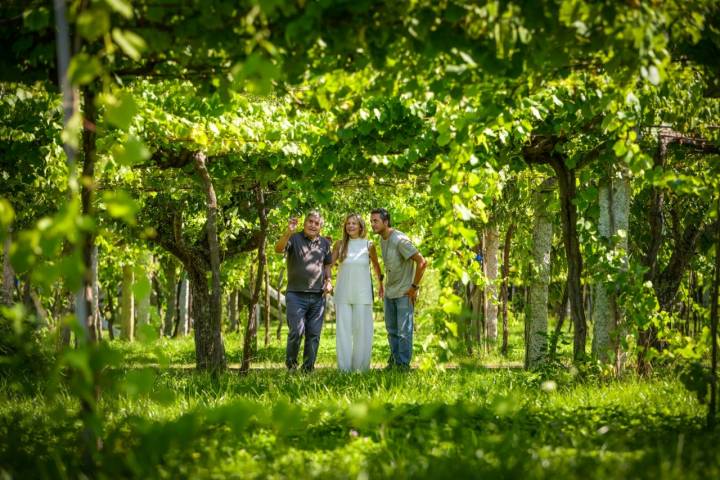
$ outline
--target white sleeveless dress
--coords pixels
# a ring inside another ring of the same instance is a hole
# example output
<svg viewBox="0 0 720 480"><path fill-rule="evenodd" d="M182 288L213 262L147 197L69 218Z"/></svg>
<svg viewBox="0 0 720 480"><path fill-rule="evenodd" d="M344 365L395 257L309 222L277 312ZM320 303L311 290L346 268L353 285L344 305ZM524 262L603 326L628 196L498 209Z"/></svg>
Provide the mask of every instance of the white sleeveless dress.
<svg viewBox="0 0 720 480"><path fill-rule="evenodd" d="M372 312L373 294L370 274L369 255L369 248L370 244L367 239L350 239L348 246L348 254L344 261L340 263L336 282L334 299L336 314L336 345L338 368L342 371L363 371L368 370L370 366L373 334L373 316Z"/></svg>
<svg viewBox="0 0 720 480"><path fill-rule="evenodd" d="M363 238L349 239L347 257L339 265L334 298L335 304L373 304L373 294L370 274L369 241Z"/></svg>

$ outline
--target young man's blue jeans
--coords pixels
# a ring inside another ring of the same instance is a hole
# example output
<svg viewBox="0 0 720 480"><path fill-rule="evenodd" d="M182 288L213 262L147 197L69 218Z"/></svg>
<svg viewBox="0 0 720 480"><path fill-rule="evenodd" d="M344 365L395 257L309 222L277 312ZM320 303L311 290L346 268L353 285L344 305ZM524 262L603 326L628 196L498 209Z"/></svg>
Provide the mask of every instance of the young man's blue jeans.
<svg viewBox="0 0 720 480"><path fill-rule="evenodd" d="M299 350L302 337L305 336L302 371L313 371L317 355L324 314L325 300L322 293L302 292L288 292L286 295L287 319L289 331L287 340L286 357L286 365L288 369L293 370L297 368Z"/></svg>
<svg viewBox="0 0 720 480"><path fill-rule="evenodd" d="M413 327L413 319L414 307L407 296L392 299L385 297L384 302L385 321L386 325L391 353L389 364L391 366L409 367L412 355Z"/></svg>

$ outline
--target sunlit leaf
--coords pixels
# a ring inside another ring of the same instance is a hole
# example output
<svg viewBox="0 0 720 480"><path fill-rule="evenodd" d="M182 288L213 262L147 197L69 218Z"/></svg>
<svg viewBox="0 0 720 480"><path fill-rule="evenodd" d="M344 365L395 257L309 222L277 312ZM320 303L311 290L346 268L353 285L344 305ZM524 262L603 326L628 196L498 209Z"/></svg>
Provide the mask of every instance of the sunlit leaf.
<svg viewBox="0 0 720 480"><path fill-rule="evenodd" d="M139 209L137 202L126 192L122 190L112 190L103 193L103 202L107 211L112 217L121 219L130 225L134 225L136 222L135 216Z"/></svg>
<svg viewBox="0 0 720 480"><path fill-rule="evenodd" d="M78 85L84 85L91 82L102 73L102 67L98 58L84 53L80 53L73 56L68 67L68 75L72 83Z"/></svg>
<svg viewBox="0 0 720 480"><path fill-rule="evenodd" d="M147 48L145 41L138 35L130 31L114 28L112 31L112 37L115 42L121 49L124 53L134 60L139 60L143 51Z"/></svg>
<svg viewBox="0 0 720 480"><path fill-rule="evenodd" d="M121 165L132 166L143 162L149 159L151 154L143 142L135 138L129 138L124 144L116 146L113 150L113 156L120 166Z"/></svg>
<svg viewBox="0 0 720 480"><path fill-rule="evenodd" d="M131 94L123 92L115 96L111 95L103 96L101 101L106 105L105 118L109 123L123 130L127 130L138 110L135 100Z"/></svg>
<svg viewBox="0 0 720 480"><path fill-rule="evenodd" d="M130 18L133 16L133 12L131 4L125 0L104 0L104 2L114 10L119 13L126 18Z"/></svg>
<svg viewBox="0 0 720 480"><path fill-rule="evenodd" d="M4 227L8 227L13 221L15 217L15 213L9 201L3 198L0 198L0 226ZM0 236L2 233L3 229L0 233Z"/></svg>
<svg viewBox="0 0 720 480"><path fill-rule="evenodd" d="M106 10L99 8L84 10L78 17L77 24L78 32L85 38L92 41L97 39L106 33L110 30L110 15Z"/></svg>

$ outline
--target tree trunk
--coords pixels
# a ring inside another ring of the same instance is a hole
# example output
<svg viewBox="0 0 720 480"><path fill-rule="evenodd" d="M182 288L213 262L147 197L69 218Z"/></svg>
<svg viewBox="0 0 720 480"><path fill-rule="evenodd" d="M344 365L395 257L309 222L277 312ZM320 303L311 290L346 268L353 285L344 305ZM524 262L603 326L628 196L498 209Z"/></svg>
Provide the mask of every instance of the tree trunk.
<svg viewBox="0 0 720 480"><path fill-rule="evenodd" d="M553 168L557 176L560 195L561 218L563 229L563 237L568 266L568 291L572 320L574 328L573 351L573 358L576 363L585 359L586 353L585 349L586 345L587 328L583 303L582 286L581 282L583 265L580 251L577 227L577 208L574 202L576 197L576 185L575 170L567 168L562 157L553 154L550 159L550 164Z"/></svg>
<svg viewBox="0 0 720 480"><path fill-rule="evenodd" d="M664 192L661 187L654 186L651 193L651 200L648 210L648 221L651 240L644 260L644 266L648 269L645 276L645 280L655 280L657 276L657 257L663 241L664 213ZM669 144L682 146L691 151L703 154L715 154L720 153L720 148L712 142L703 138L686 136L665 127L658 130L658 147L654 156L654 168L665 166Z"/></svg>
<svg viewBox="0 0 720 480"><path fill-rule="evenodd" d="M59 353L69 348L71 339L71 328L66 322L62 321L58 326L57 335L58 333L56 348ZM70 305L73 306L74 296L70 297Z"/></svg>
<svg viewBox="0 0 720 480"><path fill-rule="evenodd" d="M160 262L164 272L165 282L164 286L166 301L166 307L163 324L163 335L168 337L172 336L177 314L177 269L174 260L170 258L166 258Z"/></svg>
<svg viewBox="0 0 720 480"><path fill-rule="evenodd" d="M497 284L498 266L499 236L498 230L496 225L491 225L485 232L485 241L484 272L486 281L485 290L484 316L485 318L485 331L488 342L488 346L494 345L497 340L498 300Z"/></svg>
<svg viewBox="0 0 720 480"><path fill-rule="evenodd" d="M567 281L563 285L563 291L559 309L557 313L557 323L550 341L549 356L551 360L555 360L557 349L557 344L561 335L564 322L567 312L568 303L569 299Z"/></svg>
<svg viewBox="0 0 720 480"><path fill-rule="evenodd" d="M58 293L58 298L54 307L54 316L59 320L57 323L57 341L56 348L59 353L70 346L71 334L71 329L69 324L63 319L69 314L74 312L75 295L62 287Z"/></svg>
<svg viewBox="0 0 720 480"><path fill-rule="evenodd" d="M217 232L217 200L213 184L205 163L207 159L203 153L197 153L194 157L196 170L201 177L205 191L207 204L207 220L206 227L210 253L211 277L212 290L208 298L204 298L207 292L207 282L203 273L201 278L198 271L191 272L193 283L193 318L195 322L196 356L197 370L223 371L227 368L222 333L222 308L220 274L220 266L219 243Z"/></svg>
<svg viewBox="0 0 720 480"><path fill-rule="evenodd" d="M594 303L594 294L593 290L589 287L587 283L582 285L582 291L584 303L584 311L586 319L590 318L592 320L591 316Z"/></svg>
<svg viewBox="0 0 720 480"><path fill-rule="evenodd" d="M91 261L92 267L92 289L93 293L92 298L92 317L97 341L102 339L102 319L99 300L100 298L99 271L98 273L98 246L93 244Z"/></svg>
<svg viewBox="0 0 720 480"><path fill-rule="evenodd" d="M276 335L277 340L281 340L281 332L282 326L284 322L283 310L281 302L281 290L283 282L284 274L284 267L281 267L278 275L277 286L277 298L278 320L278 325Z"/></svg>
<svg viewBox="0 0 720 480"><path fill-rule="evenodd" d="M66 6L64 1L54 0L58 84L63 97L63 129L67 132L72 133L70 125L71 119L79 109L79 96L76 88L71 85L67 74L72 53L71 51L69 27L66 17ZM77 172L76 163L77 149L73 141L63 140L63 147L67 160L69 175L69 200L73 200L73 196L77 191ZM91 293L87 288L82 288L74 294L75 315L83 330L87 335L87 318L89 310L88 297ZM85 266L89 266L89 256L85 258L86 239L82 238L81 243L83 261ZM64 344L66 338L69 345L70 332L63 331L60 336L60 345ZM86 275L83 279L83 287L90 285ZM84 212L85 202L83 197L82 202ZM64 329L69 327L63 325Z"/></svg>
<svg viewBox="0 0 720 480"><path fill-rule="evenodd" d="M142 260L139 265L138 274L143 276L143 282L147 284L148 288L144 295L136 299L137 307L136 306L137 325L148 325L150 322L151 296L152 286L152 253L145 251L142 256Z"/></svg>
<svg viewBox="0 0 720 480"><path fill-rule="evenodd" d="M698 336L700 315L697 309L693 307L692 313L693 321L693 337ZM696 276L694 284L693 298L693 302L699 305L701 304L702 298L701 292L702 290L698 284Z"/></svg>
<svg viewBox="0 0 720 480"><path fill-rule="evenodd" d="M677 292L691 261L695 254L698 241L706 230L715 227L718 222L711 224L705 223L702 215L688 221L687 227L675 240L670 258L665 268L652 279L655 294L661 310L671 312ZM649 326L648 328L640 330L638 343L641 347L638 354L637 368L640 374L645 375L649 373L651 367L646 359L647 351L651 348L662 350L663 344L658 338L658 332L656 326Z"/></svg>
<svg viewBox="0 0 720 480"><path fill-rule="evenodd" d="M126 263L123 267L123 272L121 296L121 338L132 342L134 339L134 297L133 293L134 275L133 266Z"/></svg>
<svg viewBox="0 0 720 480"><path fill-rule="evenodd" d="M178 314L177 318L178 326L174 335L175 336L188 336L190 329L190 282L185 272L182 276L179 286Z"/></svg>
<svg viewBox="0 0 720 480"><path fill-rule="evenodd" d="M483 344L485 327L484 323L485 311L484 290L481 285L474 283L469 283L467 295L470 313L467 321L469 325L467 335L469 341L468 350L472 352L474 344L480 346ZM485 264L485 236L484 231L478 229L477 234L479 242L474 249L476 256L476 260L480 262L480 266L484 275L485 271L484 262Z"/></svg>
<svg viewBox="0 0 720 480"><path fill-rule="evenodd" d="M95 126L97 121L96 117L95 96L94 87L90 85L82 88L84 116L82 135L83 151L83 167L81 184L81 199L83 216L90 218L94 217L94 202L95 182L94 173L96 161L96 139ZM97 322L98 316L95 307L97 300L94 296L96 291L93 274L93 253L96 252L94 232L83 232L82 253L84 270L82 292L82 296L79 300L82 304L82 308L77 312L84 312L83 324L90 341L95 342L99 340L100 334L97 330Z"/></svg>
<svg viewBox="0 0 720 480"><path fill-rule="evenodd" d="M663 237L664 216L663 212L664 206L664 190L659 186L652 186L650 204L648 210L648 222L649 226L650 240L643 263L647 268L645 275L645 280L651 280L655 278L657 271L657 259L659 251L662 245ZM667 143L660 138L658 144L658 148L654 156L654 167L660 169L664 167L665 161L667 154Z"/></svg>
<svg viewBox="0 0 720 480"><path fill-rule="evenodd" d="M475 285L473 283L469 282L465 285L458 281L457 284L457 289L461 291L457 294L462 296L465 307L463 310L463 315L459 327L461 327L461 338L466 347L467 354L472 356L474 349L473 320L474 315L472 297Z"/></svg>
<svg viewBox="0 0 720 480"><path fill-rule="evenodd" d="M28 312L33 312L35 319L35 327L39 328L46 325L47 318L47 314L36 292L32 287L30 279L31 275L27 274L25 278L24 286L23 287L22 302Z"/></svg>
<svg viewBox="0 0 720 480"><path fill-rule="evenodd" d="M270 295L269 297L270 290L269 269L266 264L264 275L264 304L263 315L265 331L264 340L264 346L267 347L269 343L270 335Z"/></svg>
<svg viewBox="0 0 720 480"><path fill-rule="evenodd" d="M549 210L553 195L555 179L546 179L534 197L534 214L532 253L533 265L529 286L526 321L526 338L525 369L535 368L545 362L547 354L548 300L548 293L551 269L551 254L553 234L552 229L552 216Z"/></svg>
<svg viewBox="0 0 720 480"><path fill-rule="evenodd" d="M477 306L476 323L478 343L481 347L484 352L487 352L487 342L485 342L486 327L485 318L485 288L478 288L477 295Z"/></svg>
<svg viewBox="0 0 720 480"><path fill-rule="evenodd" d="M0 296L0 304L2 305L9 306L13 304L14 283L15 275L10 260L10 255L9 253L12 241L11 232L8 228L4 241L3 250L3 270L2 293Z"/></svg>
<svg viewBox="0 0 720 480"><path fill-rule="evenodd" d="M22 275L22 288L21 301L25 309L28 313L32 312L33 308L32 299L30 294L31 290L30 274L29 272Z"/></svg>
<svg viewBox="0 0 720 480"><path fill-rule="evenodd" d="M71 133L73 129L68 127L74 113L78 110L76 93L69 81L68 70L72 53L70 46L70 31L66 16L66 1L56 0L53 3L55 21L58 83L63 97L64 116L63 125L65 134ZM94 327L92 311L93 299L92 253L95 240L93 232L80 232L80 251L84 268L80 291L75 294L75 316L80 325L77 333L83 336L82 340L94 343L99 339ZM85 106L83 126L83 146L85 150L83 177L80 181L82 213L86 218L93 218L94 171L95 159L95 112L94 97L89 86L85 86L83 94ZM84 446L81 451L83 469L88 476L95 476L96 462L96 453L102 447L101 439L91 425L95 418L95 411L99 393L97 386L97 372L93 372L91 381L93 386L95 397L82 396L80 400L82 421L84 425L83 432ZM75 191L75 159L76 151L72 141L64 140L64 148L67 156L69 169L69 193ZM79 50L79 37L76 37L76 50Z"/></svg>
<svg viewBox="0 0 720 480"><path fill-rule="evenodd" d="M206 272L202 270L197 270L186 264L192 291L192 310L193 328L195 343L196 365L197 370L202 371L219 372L226 369L224 349L221 336L214 329L211 306L212 296L208 283Z"/></svg>
<svg viewBox="0 0 720 480"><path fill-rule="evenodd" d="M252 346L252 341L257 338L257 314L256 310L264 276L264 270L266 266L266 249L268 224L264 193L260 186L255 187L256 202L260 224L260 242L258 247L257 260L258 269L256 273L252 298L250 302L247 326L244 341L241 372L245 373L249 371L251 358L253 353Z"/></svg>
<svg viewBox="0 0 720 480"><path fill-rule="evenodd" d="M695 244L701 233L700 221L691 221L674 246L670 261L662 273L657 272L657 259L663 240L664 212L664 191L658 187L653 187L650 205L648 209L648 220L651 239L643 265L648 268L644 279L652 281L660 307L665 311L671 309L674 298L690 259L694 256ZM669 145L679 145L697 153L707 154L718 153L720 150L714 143L702 138L685 136L668 128L661 128L658 132L658 147L654 159L654 167L664 166ZM638 343L640 347L638 355L637 369L640 374L648 374L651 366L645 357L649 348L663 348L658 340L656 327L650 326L640 330Z"/></svg>
<svg viewBox="0 0 720 480"><path fill-rule="evenodd" d="M484 290L478 285L473 285L470 302L471 306L471 317L470 321L471 329L471 337L476 345L481 345L483 340L484 326L483 316L484 296Z"/></svg>
<svg viewBox="0 0 720 480"><path fill-rule="evenodd" d="M116 313L115 304L113 300L114 296L108 291L106 296L107 300L108 312L109 313L107 323L108 321L108 333L110 341L115 339L114 330L113 330L116 317Z"/></svg>
<svg viewBox="0 0 720 480"><path fill-rule="evenodd" d="M650 240L643 262L647 269L644 277L645 281L651 281L656 287L657 267L657 258L663 241L665 192L660 186L652 186L650 204L648 210L648 220ZM646 353L651 346L656 344L657 331L655 326L652 325L645 329L640 329L638 339L639 349L637 363L638 372L642 375L649 374L650 366L646 358ZM664 167L667 151L668 143L660 133L658 139L658 147L654 156L654 168L660 168Z"/></svg>
<svg viewBox="0 0 720 480"><path fill-rule="evenodd" d="M233 289L230 294L228 300L228 308L229 326L231 332L236 332L239 330L238 323L238 309L239 293L238 289Z"/></svg>
<svg viewBox="0 0 720 480"><path fill-rule="evenodd" d="M691 308L691 295L689 292L683 304L682 315L683 321L681 328L682 334L689 337L691 334L691 314L690 316ZM692 289L692 282L690 287Z"/></svg>
<svg viewBox="0 0 720 480"><path fill-rule="evenodd" d="M690 220L688 225L676 243L674 243L672 253L666 267L654 278L653 285L661 310L669 312L672 310L673 303L681 282L690 263L695 254L698 240L709 226L704 221L703 217L699 216Z"/></svg>
<svg viewBox="0 0 720 480"><path fill-rule="evenodd" d="M716 223L715 260L715 268L711 299L711 330L710 334L711 338L711 368L710 397L707 422L709 428L714 428L716 420L717 406L718 380L717 368L718 346L717 336L718 334L718 298L720 283L720 221ZM716 211L720 220L720 194L717 201Z"/></svg>
<svg viewBox="0 0 720 480"><path fill-rule="evenodd" d="M592 348L593 357L604 363L614 360L618 375L623 367L623 355L620 349L620 338L623 327L623 316L618 305L615 283L600 282L594 286L593 321L594 326ZM602 240L609 252L620 249L622 257L622 269L627 269L627 250L628 242L627 238L630 200L630 184L626 172L622 178L611 177L606 179L599 187L599 201L600 213L598 230ZM613 243L613 236L618 238L617 243ZM625 231L625 235L619 235L620 231Z"/></svg>
<svg viewBox="0 0 720 480"><path fill-rule="evenodd" d="M501 351L503 355L507 356L508 350L509 324L508 326L508 293L509 279L510 257L510 250L512 237L516 228L516 224L512 222L507 229L504 243L503 252L502 283L501 297L502 305L503 331L502 347Z"/></svg>
<svg viewBox="0 0 720 480"><path fill-rule="evenodd" d="M163 309L167 302L166 302L164 289L160 282L156 271L154 269L151 276L152 284L152 292L150 300L151 305L156 315L156 317L159 321L159 333L162 337L164 326L164 313Z"/></svg>

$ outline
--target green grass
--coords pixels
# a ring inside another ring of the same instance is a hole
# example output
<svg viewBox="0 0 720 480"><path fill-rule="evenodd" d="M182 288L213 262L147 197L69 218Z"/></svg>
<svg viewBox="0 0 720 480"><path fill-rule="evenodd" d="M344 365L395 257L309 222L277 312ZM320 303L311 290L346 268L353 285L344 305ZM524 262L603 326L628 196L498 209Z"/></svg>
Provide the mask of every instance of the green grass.
<svg viewBox="0 0 720 480"><path fill-rule="evenodd" d="M192 368L195 362L194 343L191 335L174 339L160 339L150 348L141 342L129 343L115 343L114 347L123 354L128 364L137 365L159 364L162 357L167 357L175 367ZM523 343L522 318L516 318L511 313L509 325L509 347L507 356L501 355L499 342L492 347L477 347L471 356L450 359L449 364L454 365L460 362L474 364L501 366L521 366L524 356ZM258 335L258 351L252 362L252 368L284 368L287 327L283 326L280 341L276 337L277 320L273 318L268 346L264 346L264 327L260 325ZM389 348L385 326L381 311L375 311L373 346L371 368L381 368L386 365L389 357ZM336 368L335 323L326 319L321 338L316 365L319 369ZM428 311L421 311L417 318L414 336L414 365L419 366L428 355L423 348L423 343L432 330L432 319ZM241 362L243 341L241 333L225 332L224 339L227 360L231 369L239 368ZM301 346L300 361L302 356Z"/></svg>
<svg viewBox="0 0 720 480"><path fill-rule="evenodd" d="M145 344L112 343L112 349L126 355L122 365L106 370L97 416L84 417L78 395L86 392L72 374L56 385L41 376L19 384L12 377L0 379L0 473L16 478L77 477L81 470L98 477L199 478L460 478L486 476L509 478L719 478L720 460L717 447L720 434L703 429L706 408L670 374L643 380L629 376L619 381L594 380L565 373L552 382L538 374L501 366L517 361L517 352L507 360L494 353L454 362L448 368L397 372L340 373L335 369L333 327L326 326L321 344L318 370L312 374L287 373L281 366L284 352L281 342L260 348L258 368L243 376L233 370L216 378L185 367L193 362L192 339L159 340ZM379 366L386 361L387 349L383 325L376 323L373 363ZM228 334L225 341L231 365L240 361L240 337ZM83 456L92 427L102 440L102 449L92 457ZM419 346L430 326L426 322L415 340ZM518 341L519 324L513 323L513 341ZM489 362L501 368L483 368Z"/></svg>

